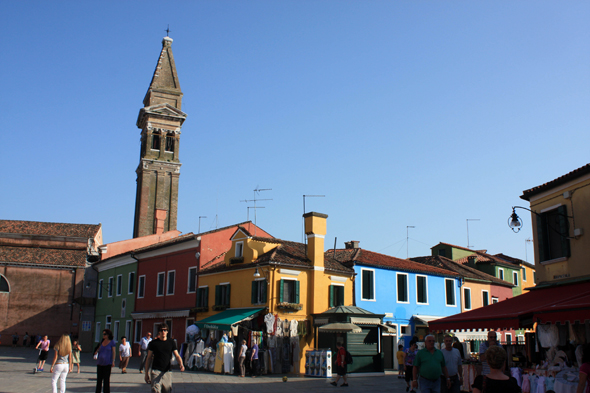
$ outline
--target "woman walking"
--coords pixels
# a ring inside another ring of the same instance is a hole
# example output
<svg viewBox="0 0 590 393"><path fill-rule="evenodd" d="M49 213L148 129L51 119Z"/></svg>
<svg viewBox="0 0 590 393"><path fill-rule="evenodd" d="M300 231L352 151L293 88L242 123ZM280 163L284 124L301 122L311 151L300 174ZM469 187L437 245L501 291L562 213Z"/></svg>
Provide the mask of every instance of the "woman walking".
<svg viewBox="0 0 590 393"><path fill-rule="evenodd" d="M486 375L481 375L475 378L472 388L474 393L502 392L505 393L521 393L521 389L518 385L517 381L514 377L510 377L504 374L507 357L506 351L501 346L490 346L485 352L485 358L490 368L490 373Z"/></svg>
<svg viewBox="0 0 590 393"><path fill-rule="evenodd" d="M417 345L415 341L411 341L410 344L409 349L405 351L405 380L407 385L406 392L408 392L411 388L411 382L413 378L413 363L415 358L418 351L417 349ZM414 392L413 388L410 392Z"/></svg>
<svg viewBox="0 0 590 393"><path fill-rule="evenodd" d="M57 382L60 381L59 393L65 393L66 387L66 379L68 372L73 370L72 359L72 349L70 339L68 335L62 335L54 347L54 357L50 371L53 373L52 378L52 393L58 393Z"/></svg>
<svg viewBox="0 0 590 393"><path fill-rule="evenodd" d="M50 344L50 340L48 340L48 336L44 335L42 340L38 342L35 348L35 349L39 349L40 346L41 348L38 360L38 365L34 372L42 372L43 368L48 356L48 353Z"/></svg>
<svg viewBox="0 0 590 393"><path fill-rule="evenodd" d="M73 362L77 367L77 373L80 373L80 359L81 347L76 339L73 343L72 346L72 358Z"/></svg>
<svg viewBox="0 0 590 393"><path fill-rule="evenodd" d="M119 367L122 371L122 373L127 373L126 369L131 355L131 349L130 345L127 341L125 336L124 335L121 339L121 343L119 347L119 355L120 363Z"/></svg>
<svg viewBox="0 0 590 393"><path fill-rule="evenodd" d="M246 340L242 340L242 345L241 345L239 354L238 358L240 370L240 377L245 377L245 372L246 370L245 365L246 353L248 348L246 342Z"/></svg>
<svg viewBox="0 0 590 393"><path fill-rule="evenodd" d="M104 392L105 393L110 393L110 382L111 368L115 366L115 360L116 346L113 340L113 335L110 329L105 329L103 332L103 339L97 350L95 352L95 356L97 359L97 383L95 392L98 393Z"/></svg>

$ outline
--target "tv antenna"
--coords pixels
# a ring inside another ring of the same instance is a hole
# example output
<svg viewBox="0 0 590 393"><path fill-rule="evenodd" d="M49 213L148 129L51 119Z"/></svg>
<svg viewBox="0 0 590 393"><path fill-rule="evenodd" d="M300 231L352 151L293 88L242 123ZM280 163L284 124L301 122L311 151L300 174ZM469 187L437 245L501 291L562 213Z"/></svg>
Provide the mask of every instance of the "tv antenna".
<svg viewBox="0 0 590 393"><path fill-rule="evenodd" d="M467 227L467 248L470 248L469 239L469 221L480 221L480 219L466 219Z"/></svg>
<svg viewBox="0 0 590 393"><path fill-rule="evenodd" d="M254 202L254 206L252 207L248 207L248 214L247 212L248 220L249 222L249 209L252 208L254 209L254 215L255 233L256 235L257 219L257 215L256 213L258 208L265 208L257 206L257 202L260 201L270 201L274 199L270 198L272 199L261 199L257 198L258 194L262 191L269 191L273 189L261 189L257 187L253 190L254 194L254 199L250 200L242 200L239 202Z"/></svg>
<svg viewBox="0 0 590 393"><path fill-rule="evenodd" d="M325 195L303 195L303 215L305 215L306 211L305 205L305 201L306 197L325 197ZM305 237L304 218L302 216L302 243L306 243L305 238Z"/></svg>
<svg viewBox="0 0 590 393"><path fill-rule="evenodd" d="M406 259L408 259L409 255L409 229L411 228L415 228L415 226L408 226L406 227L407 231L406 243L407 249L407 254Z"/></svg>
<svg viewBox="0 0 590 393"><path fill-rule="evenodd" d="M199 216L199 223L198 232L200 235L201 231L201 218L207 218L207 216Z"/></svg>

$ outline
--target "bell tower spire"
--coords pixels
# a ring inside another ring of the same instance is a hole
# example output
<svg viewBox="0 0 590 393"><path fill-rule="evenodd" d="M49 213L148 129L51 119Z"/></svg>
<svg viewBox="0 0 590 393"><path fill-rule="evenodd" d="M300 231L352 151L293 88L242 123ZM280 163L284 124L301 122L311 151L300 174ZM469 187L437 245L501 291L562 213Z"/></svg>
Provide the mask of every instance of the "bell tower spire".
<svg viewBox="0 0 590 393"><path fill-rule="evenodd" d="M162 49L150 85L143 101L144 107L140 110L136 125L141 131L140 161L136 170L137 176L137 185L134 228L133 238L175 230L177 225L178 185L180 171L179 150L180 130L187 116L181 109L182 96L171 47L173 40L167 36L162 40Z"/></svg>

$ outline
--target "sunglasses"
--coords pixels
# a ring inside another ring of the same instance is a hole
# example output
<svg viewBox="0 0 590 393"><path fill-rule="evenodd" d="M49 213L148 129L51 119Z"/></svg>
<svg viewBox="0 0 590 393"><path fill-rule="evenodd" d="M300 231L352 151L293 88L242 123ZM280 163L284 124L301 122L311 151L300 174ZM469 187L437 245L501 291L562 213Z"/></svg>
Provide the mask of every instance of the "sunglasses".
<svg viewBox="0 0 590 393"><path fill-rule="evenodd" d="M158 331L164 332L168 332L168 329L161 329Z"/></svg>

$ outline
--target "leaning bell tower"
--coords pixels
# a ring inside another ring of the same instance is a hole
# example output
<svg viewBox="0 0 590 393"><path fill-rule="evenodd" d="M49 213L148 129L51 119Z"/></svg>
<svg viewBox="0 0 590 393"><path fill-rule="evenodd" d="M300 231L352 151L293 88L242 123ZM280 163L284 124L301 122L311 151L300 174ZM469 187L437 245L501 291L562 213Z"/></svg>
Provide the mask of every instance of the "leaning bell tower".
<svg viewBox="0 0 590 393"><path fill-rule="evenodd" d="M181 127L187 116L181 109L182 95L171 47L173 40L166 36L162 42L162 49L149 87L143 101L144 107L140 110L136 125L141 131L140 161L136 170L137 178L137 187L133 238L161 233L177 229L178 188L180 171L179 150Z"/></svg>

